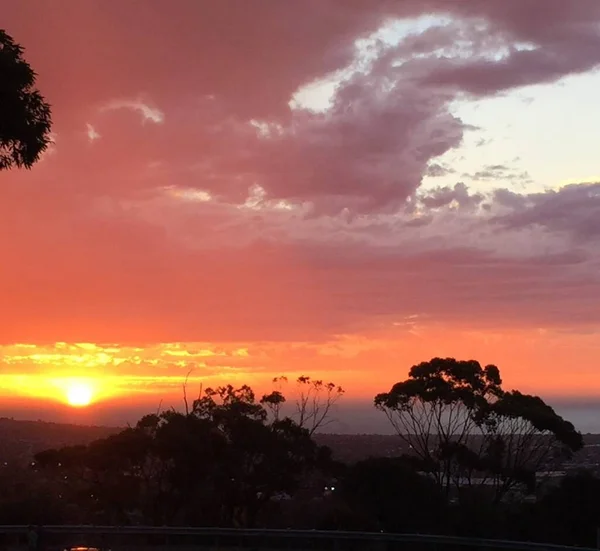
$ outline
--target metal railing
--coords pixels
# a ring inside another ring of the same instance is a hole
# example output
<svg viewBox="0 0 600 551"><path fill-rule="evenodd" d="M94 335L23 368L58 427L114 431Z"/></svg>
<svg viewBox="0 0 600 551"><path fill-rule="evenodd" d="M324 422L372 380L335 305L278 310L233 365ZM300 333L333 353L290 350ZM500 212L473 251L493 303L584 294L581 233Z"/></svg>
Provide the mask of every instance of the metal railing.
<svg viewBox="0 0 600 551"><path fill-rule="evenodd" d="M165 527L143 526L104 526L82 525L51 525L39 527L44 535L101 538L105 540L127 536L162 536L168 546L170 537L189 537L218 539L225 538L251 544L238 547L249 547L258 542L268 548L267 541L296 540L330 542L357 542L422 544L436 548L440 546L477 548L481 550L486 549L508 549L526 551L598 551L598 549L551 544L489 539L459 537L453 536L375 532L272 529L235 529L204 527ZM0 526L0 535L26 536L31 528L24 525ZM201 547L196 540L194 546Z"/></svg>

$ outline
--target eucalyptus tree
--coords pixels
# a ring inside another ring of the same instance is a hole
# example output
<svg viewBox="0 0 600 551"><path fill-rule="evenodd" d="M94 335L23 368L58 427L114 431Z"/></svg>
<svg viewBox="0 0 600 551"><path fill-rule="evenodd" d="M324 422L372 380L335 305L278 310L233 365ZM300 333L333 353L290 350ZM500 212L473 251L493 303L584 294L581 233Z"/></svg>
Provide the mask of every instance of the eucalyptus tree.
<svg viewBox="0 0 600 551"><path fill-rule="evenodd" d="M333 415L337 402L345 395L345 390L340 386L332 382L327 382L320 379L314 379L308 376L302 375L296 379L296 390L293 397L293 402L290 415L299 426L307 429L311 436L335 421ZM283 385L289 381L286 376L280 376L273 379L276 388L270 393L263 396L261 402L270 412L274 420L278 420L283 414L287 400L282 391Z"/></svg>
<svg viewBox="0 0 600 551"><path fill-rule="evenodd" d="M376 407L386 415L397 433L421 462L421 468L433 477L441 488L448 494L453 487L459 488L480 485L491 488L497 501L517 486L532 489L537 472L547 470L582 447L582 438L571 423L565 420L540 398L515 391L504 391L499 369L493 365L482 366L475 360L461 361L451 358L434 358L412 367L406 380L396 383L389 392L378 394L374 401Z"/></svg>
<svg viewBox="0 0 600 551"><path fill-rule="evenodd" d="M36 87L36 74L23 56L24 49L12 39L4 30L0 29L0 170L15 167L31 168L51 142L50 130L52 122L50 106Z"/></svg>

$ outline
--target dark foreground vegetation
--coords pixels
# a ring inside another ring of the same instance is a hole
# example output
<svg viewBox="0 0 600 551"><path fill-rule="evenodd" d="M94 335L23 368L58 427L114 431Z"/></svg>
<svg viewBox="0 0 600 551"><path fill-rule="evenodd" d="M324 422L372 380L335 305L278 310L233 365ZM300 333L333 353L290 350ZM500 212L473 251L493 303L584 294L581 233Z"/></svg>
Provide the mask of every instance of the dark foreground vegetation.
<svg viewBox="0 0 600 551"><path fill-rule="evenodd" d="M3 470L0 500L0 524L130 524L365 530L505 538L593 546L600 521L600 481L590 472L578 471L559 478L551 477L582 444L581 435L539 398L503 389L498 368L450 359L435 359L412 367L408 379L375 398L375 404L390 420L411 452L396 458L372 458L348 465L335 460L329 449L316 443L312 435L329 421L335 402L344 394L341 388L305 377L298 380L298 392L288 403L280 389L257 400L250 387L207 389L182 412L169 411L146 415L135 426L85 445L70 446L39 452L28 468Z"/></svg>

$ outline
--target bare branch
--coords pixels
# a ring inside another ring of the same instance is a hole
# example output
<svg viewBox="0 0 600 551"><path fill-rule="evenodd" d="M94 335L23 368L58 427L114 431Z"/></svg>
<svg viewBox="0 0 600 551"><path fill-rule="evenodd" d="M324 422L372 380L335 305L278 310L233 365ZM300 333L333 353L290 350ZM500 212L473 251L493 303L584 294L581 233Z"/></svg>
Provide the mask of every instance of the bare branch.
<svg viewBox="0 0 600 551"><path fill-rule="evenodd" d="M187 388L188 380L190 375L193 371L193 369L190 369L187 374L184 381L183 385L183 397L186 415L189 415L190 412L189 407L187 396Z"/></svg>

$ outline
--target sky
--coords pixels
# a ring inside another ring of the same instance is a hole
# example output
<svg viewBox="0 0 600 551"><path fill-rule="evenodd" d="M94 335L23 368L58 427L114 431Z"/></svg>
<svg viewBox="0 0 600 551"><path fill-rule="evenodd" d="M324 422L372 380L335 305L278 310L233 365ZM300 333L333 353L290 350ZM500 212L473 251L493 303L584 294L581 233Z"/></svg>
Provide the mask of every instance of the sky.
<svg viewBox="0 0 600 551"><path fill-rule="evenodd" d="M600 1L528 0L366 0L218 0L127 1L61 0L59 10L52 0L0 0L3 28L25 47L25 56L38 74L38 87L53 106L53 143L32 170L0 172L0 414L97 423L123 423L162 404L180 406L185 376L191 390L228 382L267 390L274 376L304 374L341 384L347 391L337 413L339 431L387 430L372 406L372 398L406 376L411 365L441 355L498 365L506 387L540 395L584 431L600 431L600 168L597 161L600 72ZM66 405L75 387L90 390L92 406L78 409Z"/></svg>

